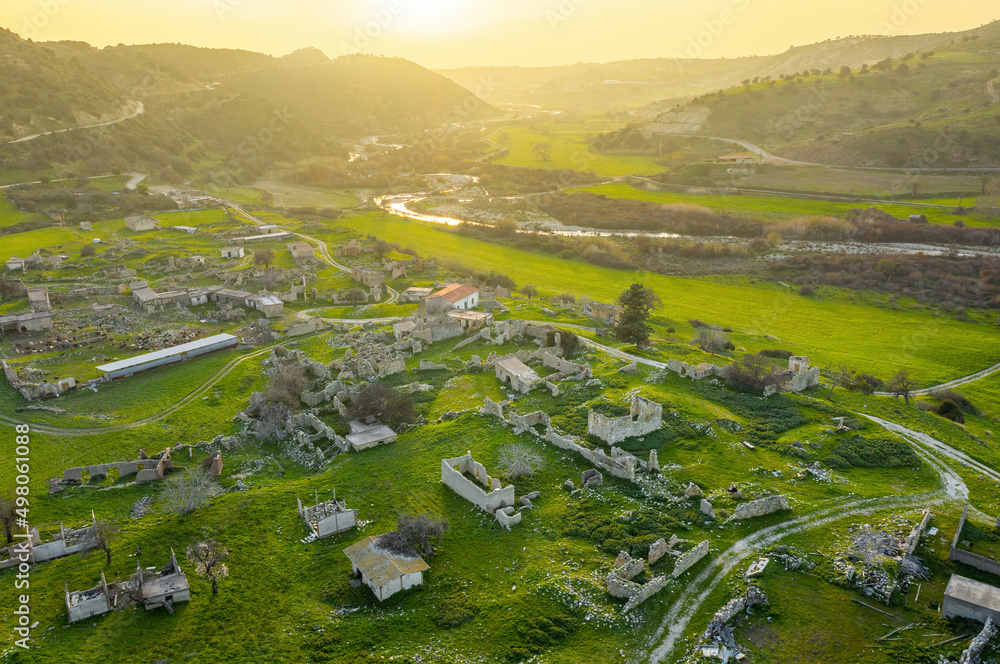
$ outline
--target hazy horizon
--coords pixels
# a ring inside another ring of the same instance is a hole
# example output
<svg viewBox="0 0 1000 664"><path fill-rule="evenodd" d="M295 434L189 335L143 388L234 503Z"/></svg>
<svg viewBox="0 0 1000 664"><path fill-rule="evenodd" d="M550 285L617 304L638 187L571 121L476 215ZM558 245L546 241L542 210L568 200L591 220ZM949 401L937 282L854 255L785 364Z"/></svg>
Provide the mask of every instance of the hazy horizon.
<svg viewBox="0 0 1000 664"><path fill-rule="evenodd" d="M455 0L371 0L331 3L303 0L283 4L272 0L151 0L140 7L122 0L104 0L83 5L65 0L8 0L0 10L0 23L21 36L38 41L80 40L97 47L120 44L181 43L199 47L239 49L279 56L313 46L332 58L352 52L407 58L429 68L444 69L478 66L552 66L662 57L731 58L777 54L793 47L854 35L904 35L963 31L997 19L997 9L978 0L956 0L947 4L930 0L852 0L824 9L810 8L809 21L800 20L802 8L787 0L716 0L693 7L678 0L555 0L547 2L483 0L477 4Z"/></svg>

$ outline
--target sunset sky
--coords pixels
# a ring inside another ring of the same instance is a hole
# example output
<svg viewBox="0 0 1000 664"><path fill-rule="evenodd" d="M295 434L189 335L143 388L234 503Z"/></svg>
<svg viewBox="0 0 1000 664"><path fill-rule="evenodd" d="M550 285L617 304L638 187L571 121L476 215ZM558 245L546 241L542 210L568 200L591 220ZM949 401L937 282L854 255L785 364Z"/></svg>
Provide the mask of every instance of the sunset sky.
<svg viewBox="0 0 1000 664"><path fill-rule="evenodd" d="M121 43L181 42L204 46L248 49L279 55L311 45L333 56L359 51L407 58L426 66L440 68L473 65L556 65L582 61L599 62L630 58L683 56L724 57L782 52L789 47L852 34L906 34L964 30L1000 17L1000 10L992 0L845 0L805 5L797 0L180 0L5 0L0 5L0 25L37 41L74 39L100 46Z"/></svg>

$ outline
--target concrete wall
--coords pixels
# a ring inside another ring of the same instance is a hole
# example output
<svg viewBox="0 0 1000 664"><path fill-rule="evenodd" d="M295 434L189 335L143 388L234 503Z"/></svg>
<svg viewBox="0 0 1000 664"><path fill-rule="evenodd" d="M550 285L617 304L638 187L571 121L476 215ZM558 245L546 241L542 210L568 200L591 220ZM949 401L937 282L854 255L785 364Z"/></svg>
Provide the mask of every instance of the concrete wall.
<svg viewBox="0 0 1000 664"><path fill-rule="evenodd" d="M992 611L988 608L976 605L950 596L945 593L941 609L941 616L946 619L954 617L963 617L979 621L984 623L989 619L996 623L1000 623L1000 611Z"/></svg>
<svg viewBox="0 0 1000 664"><path fill-rule="evenodd" d="M949 555L949 560L961 562L965 564L985 572L998 576L1000 576L1000 562L988 557L975 554L958 548L960 537L966 521L969 507L968 502L965 506L954 536ZM995 621L1000 623L1000 618Z"/></svg>

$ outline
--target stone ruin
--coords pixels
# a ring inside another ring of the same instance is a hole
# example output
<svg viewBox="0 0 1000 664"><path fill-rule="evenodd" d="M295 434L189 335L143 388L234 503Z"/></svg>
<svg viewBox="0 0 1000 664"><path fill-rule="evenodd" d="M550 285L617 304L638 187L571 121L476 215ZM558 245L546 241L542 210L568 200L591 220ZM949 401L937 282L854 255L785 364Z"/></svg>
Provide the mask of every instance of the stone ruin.
<svg viewBox="0 0 1000 664"><path fill-rule="evenodd" d="M675 563L675 567L672 573L672 578L677 578L697 563L709 553L710 547L710 542L706 539L686 553L680 556Z"/></svg>
<svg viewBox="0 0 1000 664"><path fill-rule="evenodd" d="M349 346L344 358L330 362L330 369L339 372L338 380L347 381L355 379L370 380L383 378L406 371L406 359L396 346L407 346L402 344L391 345L384 343L379 339L369 338L352 342L351 335L345 335L345 344ZM408 346L412 348L412 341Z"/></svg>
<svg viewBox="0 0 1000 664"><path fill-rule="evenodd" d="M662 427L662 405L639 396L635 395L632 399L630 415L616 418L608 417L591 410L588 414L588 434L594 435L612 445L633 437L642 436L657 430Z"/></svg>
<svg viewBox="0 0 1000 664"><path fill-rule="evenodd" d="M783 495L775 495L762 498L745 503L739 505L730 519L730 521L754 518L770 514L779 511L791 509L788 503L787 498Z"/></svg>
<svg viewBox="0 0 1000 664"><path fill-rule="evenodd" d="M9 366L6 361L0 360L0 365L8 382L17 390L26 401L30 401L57 396L78 388L76 379L72 377L63 378L54 382L46 381L34 382L23 377L14 369ZM99 379L92 381L88 381L87 386L103 381Z"/></svg>
<svg viewBox="0 0 1000 664"><path fill-rule="evenodd" d="M521 512L515 509L515 489L513 485L503 487L500 480L488 475L484 466L473 459L470 451L465 456L442 460L442 482L459 495L493 516L507 529L521 522ZM490 490L487 492L478 485ZM469 480L470 475L475 481Z"/></svg>
<svg viewBox="0 0 1000 664"><path fill-rule="evenodd" d="M988 617L985 623L984 629L972 640L969 646L962 654L957 664L979 664L981 656L989 642L998 635L998 630L991 617Z"/></svg>
<svg viewBox="0 0 1000 664"><path fill-rule="evenodd" d="M581 472L581 477L580 486L583 488L588 488L592 486L603 486L603 475L597 469L589 469Z"/></svg>
<svg viewBox="0 0 1000 664"><path fill-rule="evenodd" d="M345 503L336 499L335 490L332 500L320 503L317 494L316 504L312 506L304 505L301 500L297 499L299 516L306 524L316 538L322 539L354 528L357 524L357 510L347 508Z"/></svg>
<svg viewBox="0 0 1000 664"><path fill-rule="evenodd" d="M171 548L171 557L167 565L157 571L144 570L138 564L136 574L139 599L148 611L162 606L167 609L168 613L174 614L173 604L177 602L190 601L190 591L188 582L184 573L177 562L175 554Z"/></svg>
<svg viewBox="0 0 1000 664"><path fill-rule="evenodd" d="M29 529L26 538L19 542L0 550L0 570L16 566L20 563L36 564L50 560L90 551L98 547L96 533L96 516L92 515L92 523L81 529L67 529L59 522L59 532L54 534L51 541L42 542L38 527Z"/></svg>
<svg viewBox="0 0 1000 664"><path fill-rule="evenodd" d="M725 648L731 657L739 654L730 629L727 624L744 611L749 611L753 606L769 603L767 596L758 586L751 585L742 595L731 600L718 611L714 615L708 626L692 649L690 657L685 660L685 664L690 664L703 660L701 649L705 643L717 644L718 649Z"/></svg>
<svg viewBox="0 0 1000 664"><path fill-rule="evenodd" d="M93 588L81 591L68 591L68 584L64 584L68 622L73 623L110 612L119 606L119 600L126 598L122 592L124 584L116 583L108 584L103 571L100 572L100 584Z"/></svg>
<svg viewBox="0 0 1000 664"><path fill-rule="evenodd" d="M561 434L551 426L548 415L541 411L522 417L512 410L507 415L505 412L508 402L497 403L486 397L480 414L497 417L506 424L515 427L517 433L530 433L560 448L578 453L596 467L614 476L631 481L635 481L637 472L647 473L658 469L658 458L655 450L651 451L648 463L619 448L612 447L610 456L601 449L591 449L580 444L575 438ZM536 424L546 426L544 435L539 433L533 428Z"/></svg>
<svg viewBox="0 0 1000 664"><path fill-rule="evenodd" d="M622 612L627 613L664 588L670 579L663 575L658 575L652 578L648 583L641 585L631 580L645 570L645 561L641 559L634 559L625 551L620 551L611 572L607 576L606 583L609 594L615 597L628 600Z"/></svg>
<svg viewBox="0 0 1000 664"><path fill-rule="evenodd" d="M172 455L175 448L168 448L162 452L152 457L147 457L141 448L136 461L123 461L79 467L70 468L64 471L60 484L75 486L85 482L85 473L88 480L107 479L111 470L116 471L120 479L134 474L136 483L142 483L163 480L166 473L174 468ZM218 466L221 473L221 453L218 460ZM184 449L180 445L177 449Z"/></svg>

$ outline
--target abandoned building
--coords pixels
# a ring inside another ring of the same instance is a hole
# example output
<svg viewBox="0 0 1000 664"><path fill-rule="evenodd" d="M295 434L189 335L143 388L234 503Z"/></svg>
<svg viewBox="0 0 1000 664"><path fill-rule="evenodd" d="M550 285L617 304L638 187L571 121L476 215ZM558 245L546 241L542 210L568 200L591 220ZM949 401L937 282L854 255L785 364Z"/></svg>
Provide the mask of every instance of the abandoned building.
<svg viewBox="0 0 1000 664"><path fill-rule="evenodd" d="M462 284L448 284L438 291L426 297L424 301L428 313L444 313L453 309L467 310L475 308L478 304L480 299L480 293L478 287Z"/></svg>
<svg viewBox="0 0 1000 664"><path fill-rule="evenodd" d="M25 334L31 332L37 332L52 329L53 325L53 318L51 312L46 311L26 314L16 314L0 316L0 333L5 334Z"/></svg>
<svg viewBox="0 0 1000 664"><path fill-rule="evenodd" d="M488 475L484 466L473 459L470 451L465 456L442 460L441 467L442 473L441 481L457 494L493 516L507 529L521 522L521 513L515 509L515 489L513 485L503 487L501 481ZM472 477L476 481L470 480L468 476ZM488 492L479 486L486 487Z"/></svg>
<svg viewBox="0 0 1000 664"><path fill-rule="evenodd" d="M662 427L662 405L636 395L632 399L630 416L614 417L608 417L591 410L588 414L588 434L594 435L608 443L613 445L632 437L642 436L657 430Z"/></svg>
<svg viewBox="0 0 1000 664"><path fill-rule="evenodd" d="M382 601L401 591L423 584L423 573L431 568L414 550L404 554L382 548L378 543L378 538L369 536L344 550L345 554L352 563L352 572L360 577L361 581L370 587L377 598Z"/></svg>
<svg viewBox="0 0 1000 664"><path fill-rule="evenodd" d="M405 320L393 324L394 338L398 341L410 335L417 328L417 324L412 320Z"/></svg>
<svg viewBox="0 0 1000 664"><path fill-rule="evenodd" d="M315 259L316 256L314 247L307 242L301 241L289 243L286 246L295 261Z"/></svg>
<svg viewBox="0 0 1000 664"><path fill-rule="evenodd" d="M29 563L35 564L93 550L98 546L95 533L96 517L92 511L92 520L90 525L77 529L67 529L60 521L58 532L53 533L51 541L42 542L38 527L34 527L29 530L25 539L4 549L0 549L0 570L15 566L23 560L22 556L26 556Z"/></svg>
<svg viewBox="0 0 1000 664"><path fill-rule="evenodd" d="M316 537L322 539L349 530L357 525L357 510L347 508L345 503L337 500L335 490L332 500L320 503L317 494L316 504L312 506L304 505L301 500L297 499L299 515Z"/></svg>
<svg viewBox="0 0 1000 664"><path fill-rule="evenodd" d="M791 356L789 359L788 370L794 373L802 373L809 370L810 366L810 358L806 356Z"/></svg>
<svg viewBox="0 0 1000 664"><path fill-rule="evenodd" d="M51 308L48 289L43 286L31 286L27 288L27 296L28 302L31 307L33 312L48 312Z"/></svg>
<svg viewBox="0 0 1000 664"><path fill-rule="evenodd" d="M275 318L283 315L283 301L278 297L271 295L261 295L225 288L215 289L214 286L208 297L210 301L219 303L245 307L259 311L266 318Z"/></svg>
<svg viewBox="0 0 1000 664"><path fill-rule="evenodd" d="M221 256L228 259L241 258L245 257L245 251L243 247L225 247L221 249Z"/></svg>
<svg viewBox="0 0 1000 664"><path fill-rule="evenodd" d="M463 331L473 331L481 329L491 324L494 317L492 313L455 309L447 312L447 316L460 324Z"/></svg>
<svg viewBox="0 0 1000 664"><path fill-rule="evenodd" d="M969 504L966 502L952 541L949 554L949 560L958 561L977 569L1000 577L1000 560L974 553L962 547L961 538L968 516Z"/></svg>
<svg viewBox="0 0 1000 664"><path fill-rule="evenodd" d="M69 624L110 612L117 606L119 585L116 583L108 584L103 571L100 572L100 584L93 588L87 590L70 592L67 584L64 583L67 612Z"/></svg>
<svg viewBox="0 0 1000 664"><path fill-rule="evenodd" d="M952 575L946 588L941 609L942 618L962 617L984 622L990 617L994 623L1000 623L1000 588L957 575Z"/></svg>
<svg viewBox="0 0 1000 664"><path fill-rule="evenodd" d="M631 580L645 570L645 561L641 558L634 559L625 551L621 551L618 556L613 567L606 580L608 593L615 597L628 600L622 612L627 613L650 597L656 594L667 585L669 578L663 575L658 575L654 577L645 584L641 585Z"/></svg>
<svg viewBox="0 0 1000 664"><path fill-rule="evenodd" d="M496 375L499 380L522 394L528 393L542 382L542 378L532 369L525 364L514 355L511 355L497 360L494 365Z"/></svg>
<svg viewBox="0 0 1000 664"><path fill-rule="evenodd" d="M370 417L362 421L354 420L349 423L350 433L345 437L352 449L358 451L375 447L382 444L387 444L397 440L397 434L390 428Z"/></svg>
<svg viewBox="0 0 1000 664"><path fill-rule="evenodd" d="M142 232L154 230L158 227L158 220L148 215L130 215L125 218L126 227L130 230L137 232Z"/></svg>
<svg viewBox="0 0 1000 664"><path fill-rule="evenodd" d="M137 565L138 585L142 603L148 611L164 606L173 615L173 603L190 601L190 591L188 582L185 575L179 566L172 548L170 560L166 566L157 572L145 571Z"/></svg>
<svg viewBox="0 0 1000 664"><path fill-rule="evenodd" d="M407 289L400 294L399 301L402 303L418 303L422 302L433 293L433 288L412 287Z"/></svg>
<svg viewBox="0 0 1000 664"><path fill-rule="evenodd" d="M116 379L128 377L140 372L164 365L185 361L191 358L219 350L236 347L238 340L236 336L228 334L219 334L210 337L114 362L98 366L97 369L103 373L106 379Z"/></svg>
<svg viewBox="0 0 1000 664"><path fill-rule="evenodd" d="M386 280L385 275L381 270L367 267L359 267L357 266L352 268L351 275L354 281L361 283L370 288L384 284Z"/></svg>
<svg viewBox="0 0 1000 664"><path fill-rule="evenodd" d="M615 305L605 304L591 301L585 303L583 307L584 314L590 317L612 325L617 322L618 317L624 309Z"/></svg>
<svg viewBox="0 0 1000 664"><path fill-rule="evenodd" d="M25 271L26 268L25 261L17 256L12 256L5 262L6 269L7 271L20 270Z"/></svg>

